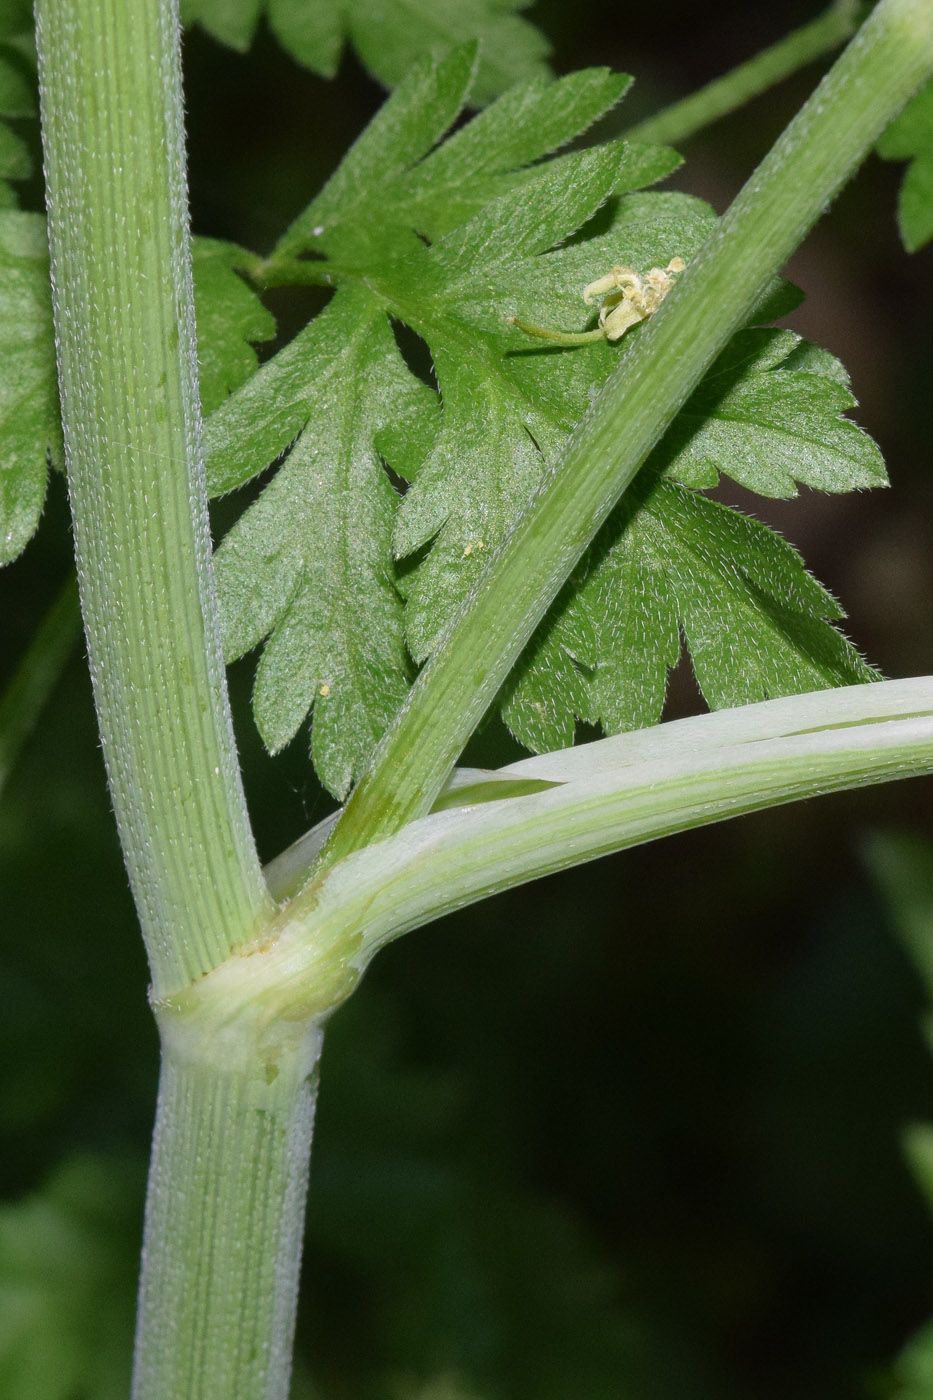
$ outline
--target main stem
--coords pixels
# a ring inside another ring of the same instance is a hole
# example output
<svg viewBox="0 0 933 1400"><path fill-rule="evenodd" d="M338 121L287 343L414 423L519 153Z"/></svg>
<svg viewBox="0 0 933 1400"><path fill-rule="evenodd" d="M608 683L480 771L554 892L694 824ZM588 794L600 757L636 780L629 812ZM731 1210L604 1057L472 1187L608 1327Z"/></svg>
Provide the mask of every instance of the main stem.
<svg viewBox="0 0 933 1400"><path fill-rule="evenodd" d="M749 315L761 293L899 109L933 70L933 0L883 0L754 174L654 318L632 333L620 351L620 364L490 563L464 608L422 672L353 795L321 858L320 871L354 850L396 832L430 809L461 749L499 689L545 611L588 544L717 353Z"/></svg>
<svg viewBox="0 0 933 1400"><path fill-rule="evenodd" d="M254 1041L246 1051L237 1028L229 1038L221 1028L201 1025L182 1028L163 1023L164 1055L148 1194L132 1400L287 1400L321 1034L313 1023L264 1055Z"/></svg>
<svg viewBox="0 0 933 1400"><path fill-rule="evenodd" d="M150 959L156 1000L190 985L264 929L273 907L256 858L237 767L218 639L201 451L185 187L178 19L172 0L39 0L37 24L56 328L66 456L82 602L97 708L117 822ZM286 1400L320 1031L309 1016L278 1028L256 1023L248 1008L233 1016L181 1018L161 1013L163 1063L146 1220L134 1389L135 1400Z"/></svg>
<svg viewBox="0 0 933 1400"><path fill-rule="evenodd" d="M186 201L177 18L170 0L38 0L37 24L54 304L65 445L82 606L104 753L123 850L148 948L156 993L169 991L204 973L251 933L269 906L245 808L228 709L213 593L201 447Z"/></svg>

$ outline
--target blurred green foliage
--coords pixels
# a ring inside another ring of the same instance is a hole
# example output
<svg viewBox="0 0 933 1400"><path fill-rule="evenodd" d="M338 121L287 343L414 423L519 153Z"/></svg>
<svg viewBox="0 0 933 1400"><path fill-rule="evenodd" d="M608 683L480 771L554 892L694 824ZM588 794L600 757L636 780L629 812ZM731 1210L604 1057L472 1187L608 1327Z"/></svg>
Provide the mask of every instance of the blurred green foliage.
<svg viewBox="0 0 933 1400"><path fill-rule="evenodd" d="M924 1400L930 1393L933 1227L900 1151L906 1125L933 1121L930 1060L918 1029L925 993L858 858L864 828L933 828L929 781L814 802L669 840L496 899L388 949L327 1031L293 1400L853 1400L877 1394ZM3 1398L105 1400L128 1361L132 1276L157 1066L142 954L110 813L83 658L78 651L0 800L0 1322ZM850 608L852 637L888 675L931 669L928 446L933 426L928 384L929 262L904 258L893 225L897 170L874 162L847 193L791 272L811 296L793 324L845 358L864 406L858 417L884 446L896 486L883 502L866 494L827 516L815 494L769 513ZM262 32L253 55L240 58L196 33L187 40L195 226L201 233L263 247L304 203L382 97L350 59L330 85L297 68ZM705 18L683 0L639 14L585 0L548 0L534 10L564 69L602 61L636 72L643 110L712 76L816 12L801 0L757 8L730 2ZM263 854L268 858L329 808L298 743L270 764L249 717L250 666L231 670L241 755ZM1 685L70 568L65 493L56 477L39 537L0 581ZM810 74L691 143L679 184L721 207L804 95ZM493 765L515 756L506 732L493 723L475 741L468 760ZM61 1382L35 1380L40 1345L60 1361ZM688 675L679 675L673 706L680 713L698 703Z"/></svg>

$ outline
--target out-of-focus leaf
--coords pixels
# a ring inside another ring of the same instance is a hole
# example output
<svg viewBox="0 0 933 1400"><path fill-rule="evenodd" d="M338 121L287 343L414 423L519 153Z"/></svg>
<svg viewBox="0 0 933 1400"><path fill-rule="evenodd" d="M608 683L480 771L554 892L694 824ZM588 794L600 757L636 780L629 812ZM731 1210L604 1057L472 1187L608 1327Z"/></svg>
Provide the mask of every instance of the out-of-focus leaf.
<svg viewBox="0 0 933 1400"><path fill-rule="evenodd" d="M550 47L544 35L518 12L528 7L527 0L236 0L183 0L182 11L185 24L198 23L220 41L243 52L251 43L261 14L265 13L274 33L292 57L324 77L335 75L345 46L349 43L370 72L389 88L401 83L415 61L447 51L453 44L479 39L482 53L473 97L477 103L487 102L515 83L547 72L546 57Z"/></svg>
<svg viewBox="0 0 933 1400"><path fill-rule="evenodd" d="M898 221L903 243L908 252L915 252L933 238L933 81L916 95L878 142L878 153L887 159L908 161L898 199Z"/></svg>
<svg viewBox="0 0 933 1400"><path fill-rule="evenodd" d="M0 1391L6 1400L73 1400L77 1395L93 1400L125 1400L129 1388L132 1330L143 1181L140 1169L119 1161L87 1156L73 1158L57 1170L41 1190L19 1202L0 1206Z"/></svg>

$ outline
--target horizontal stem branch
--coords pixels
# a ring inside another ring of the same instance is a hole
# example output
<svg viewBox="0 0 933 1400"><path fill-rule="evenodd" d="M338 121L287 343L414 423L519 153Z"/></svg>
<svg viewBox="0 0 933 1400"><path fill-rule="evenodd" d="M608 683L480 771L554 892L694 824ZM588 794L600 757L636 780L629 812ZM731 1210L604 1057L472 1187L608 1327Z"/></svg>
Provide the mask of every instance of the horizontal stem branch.
<svg viewBox="0 0 933 1400"><path fill-rule="evenodd" d="M348 995L375 952L391 939L464 905L528 880L660 837L793 800L933 772L933 676L816 692L706 715L533 758L498 771L496 780L536 783L544 790L439 812L413 822L397 835L349 856L309 882L283 909L268 931L268 941L229 960L165 1008L166 1014L191 1015L206 1002L223 1019L250 1012L271 1030L282 1017L311 1006L318 1014Z"/></svg>

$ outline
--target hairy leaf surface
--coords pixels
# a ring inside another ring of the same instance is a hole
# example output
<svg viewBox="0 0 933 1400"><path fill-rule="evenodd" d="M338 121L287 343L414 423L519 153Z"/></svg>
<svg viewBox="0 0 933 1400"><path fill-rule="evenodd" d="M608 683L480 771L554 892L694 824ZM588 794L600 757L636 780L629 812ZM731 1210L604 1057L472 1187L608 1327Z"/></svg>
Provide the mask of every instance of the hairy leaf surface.
<svg viewBox="0 0 933 1400"><path fill-rule="evenodd" d="M435 396L411 376L403 362L380 302L360 288L340 291L324 313L301 335L286 363L272 362L262 377L267 404L284 403L286 424L300 410L303 429L272 483L227 536L217 555L217 575L227 656L239 656L272 632L258 669L254 701L257 724L270 751L289 741L313 706L312 753L319 776L335 795L343 796L365 766L373 746L403 698L410 680L399 597L394 586L390 540L395 495L374 444L380 429L397 416L431 414ZM295 372L301 372L300 391L295 393Z"/></svg>
<svg viewBox="0 0 933 1400"><path fill-rule="evenodd" d="M251 270L257 261L255 256L232 244L218 240L199 238L193 244L193 271L198 343L199 381L202 412L209 413L256 371L258 361L253 345L273 339L276 330L275 319L238 272Z"/></svg>
<svg viewBox="0 0 933 1400"><path fill-rule="evenodd" d="M44 502L48 459L61 460L60 430L52 323L46 226L43 216L12 210L0 211L0 564L15 559L35 532Z"/></svg>
<svg viewBox="0 0 933 1400"><path fill-rule="evenodd" d="M260 730L272 749L287 742L313 704L312 748L318 772L339 796L358 775L411 680L391 543L398 501L377 453L405 480L419 480L395 544L416 550L450 521L444 548L431 551L432 569L448 575L444 608L449 616L541 474L541 447L554 441L559 416L525 389L504 352L514 340L489 279L515 277L545 250L582 227L615 191L667 172L677 160L670 151L616 144L524 168L574 137L617 100L628 81L599 69L555 83L534 82L508 95L439 147L436 143L459 113L471 80L474 53L468 47L415 70L384 107L269 262L308 247L328 255L319 274L342 287L324 312L207 421L210 488L217 493L243 483L292 445L283 468L218 551L218 576L228 656L236 656L270 635L257 678L255 708ZM389 318L407 323L427 344L444 400L443 418L436 393L411 371L395 346ZM460 493L452 504L446 463L456 459ZM437 604L432 601L429 626L436 630ZM408 633L416 657L427 650Z"/></svg>
<svg viewBox="0 0 933 1400"><path fill-rule="evenodd" d="M878 153L887 159L909 161L902 183L898 203L898 221L903 243L909 252L917 251L933 238L933 81L921 90L884 134L878 144Z"/></svg>
<svg viewBox="0 0 933 1400"><path fill-rule="evenodd" d="M577 718L599 725L610 734L655 723L660 719L669 671L679 662L683 637L702 694L713 710L839 684L854 684L878 677L830 622L844 616L838 604L806 570L797 552L770 528L728 507L664 479L647 489L641 485L616 513L594 545L582 585L550 619L512 680L502 708L505 720L521 742L538 752L571 744Z"/></svg>

